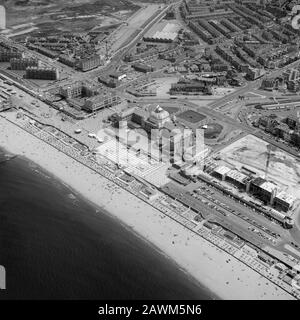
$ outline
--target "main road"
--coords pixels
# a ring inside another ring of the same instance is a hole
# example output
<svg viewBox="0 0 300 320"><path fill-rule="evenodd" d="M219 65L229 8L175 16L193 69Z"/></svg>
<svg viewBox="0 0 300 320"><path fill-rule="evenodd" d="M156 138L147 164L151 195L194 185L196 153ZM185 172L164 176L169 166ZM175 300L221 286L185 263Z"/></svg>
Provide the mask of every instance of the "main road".
<svg viewBox="0 0 300 320"><path fill-rule="evenodd" d="M242 123L237 120L215 110L211 108L211 104L205 107L204 106L200 106L188 100L182 99L173 100L167 99L160 99L162 98L156 99L155 98L147 99L144 98L140 101L146 104L150 104L157 103L155 104L170 103L171 100L173 102L171 103L184 105L196 110L214 119L216 119L222 122L233 126L236 128L240 129L249 134L255 135L257 137L265 141L290 154L295 157L299 158L300 156L298 151L294 150L284 143L276 140L269 136L261 130L255 128L248 125L246 121L242 122ZM217 102L220 105L224 104L224 98L214 102L215 107ZM230 102L232 99L228 98ZM226 145L224 143L224 148Z"/></svg>
<svg viewBox="0 0 300 320"><path fill-rule="evenodd" d="M295 66L299 64L300 62L299 60L296 61L291 63L282 68L274 70L263 76L263 77L249 83L242 87L241 87L234 92L230 94L225 97L211 103L207 106L211 109L215 109L226 103L231 101L239 96L243 96L246 93L259 87L263 79L267 77L275 77L279 75L286 70Z"/></svg>

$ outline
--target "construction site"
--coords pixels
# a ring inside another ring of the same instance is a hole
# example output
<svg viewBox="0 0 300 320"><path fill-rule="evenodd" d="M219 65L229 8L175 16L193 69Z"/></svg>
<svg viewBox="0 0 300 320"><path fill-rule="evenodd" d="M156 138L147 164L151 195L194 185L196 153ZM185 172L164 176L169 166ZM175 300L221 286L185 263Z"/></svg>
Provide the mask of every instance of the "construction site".
<svg viewBox="0 0 300 320"><path fill-rule="evenodd" d="M300 196L300 188L299 184L300 170L300 161L296 159L280 149L270 145L266 142L252 135L248 135L221 150L219 153L220 159L217 163L239 170L245 168L251 171L254 175L258 176L267 181L274 184L274 188L282 191L292 196L299 206ZM297 209L296 205L293 209Z"/></svg>

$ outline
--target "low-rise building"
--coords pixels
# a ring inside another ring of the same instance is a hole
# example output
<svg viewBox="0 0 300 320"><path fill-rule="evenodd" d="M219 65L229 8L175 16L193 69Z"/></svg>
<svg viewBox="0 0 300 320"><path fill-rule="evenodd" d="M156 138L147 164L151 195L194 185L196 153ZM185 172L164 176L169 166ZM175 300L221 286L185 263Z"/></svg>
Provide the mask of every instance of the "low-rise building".
<svg viewBox="0 0 300 320"><path fill-rule="evenodd" d="M120 103L121 101L120 97L114 94L108 94L106 95L96 95L86 99L82 109L88 112L94 112L104 108L111 107L116 105Z"/></svg>
<svg viewBox="0 0 300 320"><path fill-rule="evenodd" d="M26 70L26 78L29 79L51 80L58 80L59 78L59 73L58 69L54 68L47 68L31 67L27 67Z"/></svg>
<svg viewBox="0 0 300 320"><path fill-rule="evenodd" d="M111 88L116 88L118 84L118 80L115 79L110 77L104 76L100 76L99 78L98 76L98 81L103 84Z"/></svg>
<svg viewBox="0 0 300 320"><path fill-rule="evenodd" d="M140 193L144 196L149 200L152 201L159 196L159 193L154 189L147 186L144 186L140 191Z"/></svg>
<svg viewBox="0 0 300 320"><path fill-rule="evenodd" d="M70 56L65 54L61 54L59 57L59 61L64 64L73 68L74 66L75 68L76 63L76 59Z"/></svg>
<svg viewBox="0 0 300 320"><path fill-rule="evenodd" d="M231 171L231 168L227 167L222 165L217 167L213 170L212 174L218 178L223 181L225 181L227 174L227 173Z"/></svg>
<svg viewBox="0 0 300 320"><path fill-rule="evenodd" d="M28 47L30 49L35 50L40 53L52 59L54 59L58 58L59 54L59 53L56 52L51 50L38 45L33 45L29 44Z"/></svg>
<svg viewBox="0 0 300 320"><path fill-rule="evenodd" d="M261 84L261 88L265 90L272 91L275 86L277 79L275 78L267 78L263 79L263 80Z"/></svg>
<svg viewBox="0 0 300 320"><path fill-rule="evenodd" d="M292 92L296 92L300 91L300 84L299 80L290 80L292 81L287 81L287 89Z"/></svg>
<svg viewBox="0 0 300 320"><path fill-rule="evenodd" d="M171 42L175 41L178 36L178 34L180 27L177 23L172 22L168 21L165 20L160 22L150 29L143 37L144 41L159 42Z"/></svg>
<svg viewBox="0 0 300 320"><path fill-rule="evenodd" d="M96 54L89 57L80 59L77 63L77 68L82 71L88 71L93 69L96 68L101 65L102 61L100 56Z"/></svg>
<svg viewBox="0 0 300 320"><path fill-rule="evenodd" d="M10 61L10 66L11 70L26 70L27 67L40 67L40 61L36 59L32 58L12 58Z"/></svg>
<svg viewBox="0 0 300 320"><path fill-rule="evenodd" d="M77 82L70 85L65 86L60 88L59 94L65 98L67 99L74 98L90 97L96 95L98 92L89 85L84 83L78 82Z"/></svg>
<svg viewBox="0 0 300 320"><path fill-rule="evenodd" d="M8 49L4 48L0 48L0 62L10 62L11 59L15 58L20 59L24 57L24 54L16 50Z"/></svg>
<svg viewBox="0 0 300 320"><path fill-rule="evenodd" d="M137 71L145 73L152 72L154 71L154 67L152 67L152 66L140 63L136 63L132 65L133 69L135 69Z"/></svg>
<svg viewBox="0 0 300 320"><path fill-rule="evenodd" d="M117 80L120 81L126 78L127 77L125 73L117 72L113 73L112 72L109 76L112 78Z"/></svg>
<svg viewBox="0 0 300 320"><path fill-rule="evenodd" d="M261 77L265 74L265 70L261 68L253 68L249 66L248 65L248 69L246 73L246 77L250 80L252 80L252 81L257 79Z"/></svg>
<svg viewBox="0 0 300 320"><path fill-rule="evenodd" d="M286 212L290 210L292 207L295 201L295 198L291 195L283 191L282 191L275 195L273 206L278 210Z"/></svg>
<svg viewBox="0 0 300 320"><path fill-rule="evenodd" d="M237 170L230 170L226 175L226 180L231 183L237 186L238 188L246 190L251 179L250 178L250 177Z"/></svg>
<svg viewBox="0 0 300 320"><path fill-rule="evenodd" d="M187 92L194 93L201 93L209 95L213 94L212 93L211 86L199 81L193 81L195 82L191 82L179 83L171 84L170 92L171 94L182 93L189 93Z"/></svg>
<svg viewBox="0 0 300 320"><path fill-rule="evenodd" d="M213 169L212 174L214 176L223 181L226 181L236 186L241 189L246 190L244 191L249 191L250 183L250 182L252 178L250 175L247 175L235 169L232 169L226 166L221 165Z"/></svg>
<svg viewBox="0 0 300 320"><path fill-rule="evenodd" d="M292 131L287 124L283 123L279 123L277 127L275 129L275 134L279 137L283 139L288 142L290 141Z"/></svg>
<svg viewBox="0 0 300 320"><path fill-rule="evenodd" d="M300 115L296 114L298 115L288 115L286 119L285 120L286 124L290 127L289 128L293 130L297 128L298 127L300 127L300 117L299 117Z"/></svg>
<svg viewBox="0 0 300 320"><path fill-rule="evenodd" d="M250 188L250 193L251 193L258 198L264 202L273 205L275 195L276 195L278 189L279 189L277 185L260 177L258 177L251 181Z"/></svg>

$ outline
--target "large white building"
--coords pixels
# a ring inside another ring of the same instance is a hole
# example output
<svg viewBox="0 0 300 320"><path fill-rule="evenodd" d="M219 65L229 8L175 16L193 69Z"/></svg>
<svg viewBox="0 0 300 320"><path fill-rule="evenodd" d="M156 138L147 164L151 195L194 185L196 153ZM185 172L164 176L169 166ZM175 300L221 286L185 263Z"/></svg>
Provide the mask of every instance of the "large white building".
<svg viewBox="0 0 300 320"><path fill-rule="evenodd" d="M173 22L169 21L162 21L158 23L147 32L144 37L144 41L165 42L171 42L175 41L178 35L180 28L181 28L179 24L177 24L174 20Z"/></svg>

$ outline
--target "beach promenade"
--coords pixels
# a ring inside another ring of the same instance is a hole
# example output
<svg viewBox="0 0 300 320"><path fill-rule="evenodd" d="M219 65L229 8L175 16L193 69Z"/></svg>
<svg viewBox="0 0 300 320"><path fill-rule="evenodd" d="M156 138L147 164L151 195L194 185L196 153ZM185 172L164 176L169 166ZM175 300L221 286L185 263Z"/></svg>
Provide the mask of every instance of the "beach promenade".
<svg viewBox="0 0 300 320"><path fill-rule="evenodd" d="M193 232L119 186L60 151L23 130L0 116L0 146L15 154L21 155L36 163L96 205L104 209L114 218L141 237L146 240L171 259L183 270L200 283L207 287L222 299L294 299L291 295L228 253L217 247L199 235ZM253 283L258 284L253 287Z"/></svg>

